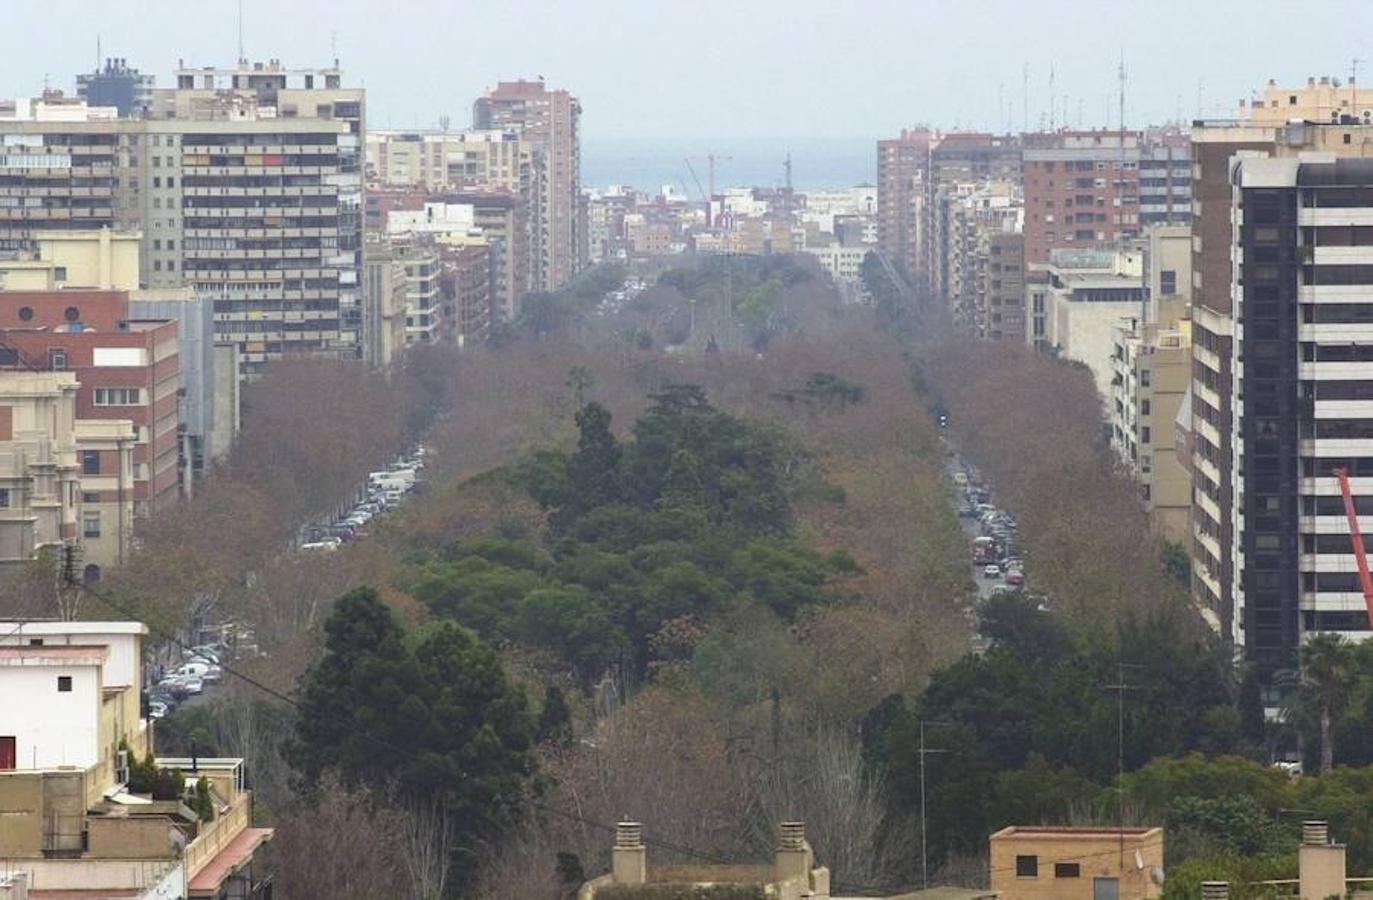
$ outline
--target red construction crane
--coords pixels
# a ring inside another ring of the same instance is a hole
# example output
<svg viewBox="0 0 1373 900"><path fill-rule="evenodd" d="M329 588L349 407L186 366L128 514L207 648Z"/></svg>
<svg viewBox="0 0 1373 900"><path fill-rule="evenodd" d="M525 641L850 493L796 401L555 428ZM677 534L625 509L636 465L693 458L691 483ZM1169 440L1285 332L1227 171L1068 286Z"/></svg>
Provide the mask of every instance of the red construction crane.
<svg viewBox="0 0 1373 900"><path fill-rule="evenodd" d="M1362 589L1369 617L1370 627L1373 628L1373 577L1370 572L1356 508L1349 481L1348 470L1342 467L1333 469L1338 480L1343 498L1345 510L1350 530L1350 537L1357 565Z"/></svg>

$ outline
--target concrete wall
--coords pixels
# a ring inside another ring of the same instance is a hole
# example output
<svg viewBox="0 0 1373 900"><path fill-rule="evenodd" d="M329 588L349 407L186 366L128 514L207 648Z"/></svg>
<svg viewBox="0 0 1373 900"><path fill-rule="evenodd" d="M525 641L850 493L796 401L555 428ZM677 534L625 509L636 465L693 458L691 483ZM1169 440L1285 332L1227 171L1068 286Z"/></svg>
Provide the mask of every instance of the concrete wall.
<svg viewBox="0 0 1373 900"><path fill-rule="evenodd" d="M1062 293L1052 292L1046 300L1054 303L1051 345L1057 346L1062 357L1084 363L1091 370L1098 392L1104 403L1111 395L1112 361L1115 328L1122 318L1139 315L1140 303L1136 301L1104 302L1072 302Z"/></svg>
<svg viewBox="0 0 1373 900"><path fill-rule="evenodd" d="M99 721L97 712L101 705L101 688L98 665L27 664L22 666L7 666L2 670L5 701L0 706L0 735L14 735L16 739L18 769L32 769L74 766L84 769L96 764L100 758ZM73 689L69 692L58 692L58 676L71 676Z"/></svg>

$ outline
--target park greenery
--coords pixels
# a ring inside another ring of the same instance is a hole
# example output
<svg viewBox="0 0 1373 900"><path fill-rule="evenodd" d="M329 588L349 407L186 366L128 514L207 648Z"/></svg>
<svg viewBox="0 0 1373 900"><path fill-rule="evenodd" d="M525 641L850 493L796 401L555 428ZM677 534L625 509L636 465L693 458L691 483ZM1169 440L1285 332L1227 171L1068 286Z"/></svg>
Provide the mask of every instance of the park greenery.
<svg viewBox="0 0 1373 900"><path fill-rule="evenodd" d="M633 816L664 844L735 862L768 857L779 819L798 818L838 884L906 888L919 872L921 722L925 731L929 864L946 881L985 876L986 834L1005 824L1166 824L1169 898L1209 876L1255 881L1292 873L1297 808L1328 819L1357 869L1373 867L1373 646L1315 642L1285 676L1290 698L1283 728L1264 721L1258 684L1187 605L1178 551L1153 536L1134 491L1105 453L1090 379L1073 367L1010 349L909 341L931 325L874 259L864 266L873 307L842 307L804 261L732 257L669 270L621 310L597 311L624 271L596 269L559 294L529 299L524 318L487 348L419 354L390 382L349 369L343 379L365 410L321 429L338 446L251 439L189 510L149 527L135 561L110 586L165 621L230 612L255 628L267 655L243 666L296 703L287 706L232 680L209 702L184 708L158 724L160 752L249 757L259 817L278 826L284 895L558 898L608 866L609 836L591 824ZM1020 520L1032 591L975 604L966 536L953 512L939 417ZM289 522L334 503L374 460L424 434L427 489L376 526L370 538L320 556L287 553ZM288 365L253 388L252 422L319 418L326 370ZM1278 747L1301 747L1308 775L1294 779L1268 765ZM655 845L655 860L685 860Z"/></svg>

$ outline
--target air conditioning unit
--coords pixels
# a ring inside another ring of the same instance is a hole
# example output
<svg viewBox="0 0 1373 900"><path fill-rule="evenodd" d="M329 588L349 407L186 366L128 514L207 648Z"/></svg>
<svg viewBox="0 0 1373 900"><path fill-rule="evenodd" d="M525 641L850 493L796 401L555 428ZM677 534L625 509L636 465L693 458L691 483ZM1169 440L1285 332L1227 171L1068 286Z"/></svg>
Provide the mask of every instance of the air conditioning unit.
<svg viewBox="0 0 1373 900"><path fill-rule="evenodd" d="M129 751L121 749L117 751L117 756L115 768L115 781L119 784L126 784L129 779Z"/></svg>

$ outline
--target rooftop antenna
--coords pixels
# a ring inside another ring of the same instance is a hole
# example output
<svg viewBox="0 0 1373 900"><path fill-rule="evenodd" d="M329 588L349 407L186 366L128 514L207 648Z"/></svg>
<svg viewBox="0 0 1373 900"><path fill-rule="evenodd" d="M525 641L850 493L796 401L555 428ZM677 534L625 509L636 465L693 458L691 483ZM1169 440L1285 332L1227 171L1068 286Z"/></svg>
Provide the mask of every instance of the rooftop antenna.
<svg viewBox="0 0 1373 900"><path fill-rule="evenodd" d="M1055 131L1055 109L1056 105L1055 92L1055 72L1053 63L1051 61L1049 69L1049 132Z"/></svg>
<svg viewBox="0 0 1373 900"><path fill-rule="evenodd" d="M1123 141L1123 135L1125 131L1125 106L1127 75L1125 64L1124 50L1122 45L1120 52L1120 59L1118 67L1119 93L1119 125ZM1124 151L1122 142L1122 157Z"/></svg>
<svg viewBox="0 0 1373 900"><path fill-rule="evenodd" d="M246 58L244 50L243 21L243 0L238 0L237 9L238 58L240 65L246 64Z"/></svg>
<svg viewBox="0 0 1373 900"><path fill-rule="evenodd" d="M1024 62L1022 72L1022 91L1023 95L1022 102L1023 126L1023 132L1028 134L1030 125L1029 116L1029 73L1030 71L1029 62Z"/></svg>
<svg viewBox="0 0 1373 900"><path fill-rule="evenodd" d="M1361 115L1358 109L1357 75L1359 66L1362 61L1359 57L1354 57L1351 61L1351 73L1349 82L1351 90L1351 115L1356 117Z"/></svg>
<svg viewBox="0 0 1373 900"><path fill-rule="evenodd" d="M1197 86L1197 112L1196 116L1198 120L1204 119L1204 79L1198 77Z"/></svg>
<svg viewBox="0 0 1373 900"><path fill-rule="evenodd" d="M96 73L100 71L102 56L101 36L97 32L96 49Z"/></svg>
<svg viewBox="0 0 1373 900"><path fill-rule="evenodd" d="M337 29L331 29L331 57L334 61L335 68L338 67L337 34Z"/></svg>

